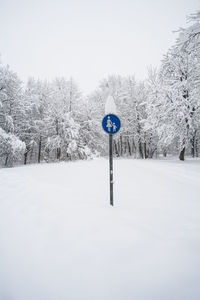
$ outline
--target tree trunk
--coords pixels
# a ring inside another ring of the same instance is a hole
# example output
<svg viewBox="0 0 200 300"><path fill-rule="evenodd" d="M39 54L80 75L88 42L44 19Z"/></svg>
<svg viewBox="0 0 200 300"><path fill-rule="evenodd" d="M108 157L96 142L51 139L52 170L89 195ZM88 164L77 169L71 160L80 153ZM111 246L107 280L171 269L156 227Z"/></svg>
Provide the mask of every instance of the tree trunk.
<svg viewBox="0 0 200 300"><path fill-rule="evenodd" d="M167 157L167 150L165 148L163 151L163 156L166 157Z"/></svg>
<svg viewBox="0 0 200 300"><path fill-rule="evenodd" d="M156 147L153 151L152 148L150 152L149 150L149 158L153 158L154 154L157 149Z"/></svg>
<svg viewBox="0 0 200 300"><path fill-rule="evenodd" d="M144 159L143 158L142 144L140 140L139 142L139 154L140 158Z"/></svg>
<svg viewBox="0 0 200 300"><path fill-rule="evenodd" d="M192 141L191 154L194 159L195 156L195 148L193 140Z"/></svg>
<svg viewBox="0 0 200 300"><path fill-rule="evenodd" d="M195 153L196 147L195 148L196 140L196 129L194 133L194 134L191 140L191 154L193 158L195 157Z"/></svg>
<svg viewBox="0 0 200 300"><path fill-rule="evenodd" d="M39 141L39 145L38 158L38 163L40 163L41 157L41 147L42 143L42 139L41 135Z"/></svg>
<svg viewBox="0 0 200 300"><path fill-rule="evenodd" d="M125 139L124 146L124 153L126 156L127 148L127 143Z"/></svg>
<svg viewBox="0 0 200 300"><path fill-rule="evenodd" d="M129 138L127 138L127 143L128 147L129 155L132 156L131 146L130 143Z"/></svg>
<svg viewBox="0 0 200 300"><path fill-rule="evenodd" d="M56 155L58 160L60 160L61 154L61 149L59 148L57 148L57 152Z"/></svg>
<svg viewBox="0 0 200 300"><path fill-rule="evenodd" d="M196 157L200 156L199 155L198 150L198 141L197 137L195 143L195 147Z"/></svg>
<svg viewBox="0 0 200 300"><path fill-rule="evenodd" d="M185 147L180 151L179 158L180 160L184 161L185 151Z"/></svg>
<svg viewBox="0 0 200 300"><path fill-rule="evenodd" d="M123 147L122 136L120 134L120 151L121 149L120 153L121 157L123 154Z"/></svg>
<svg viewBox="0 0 200 300"><path fill-rule="evenodd" d="M120 157L120 140L118 138L118 143L117 141L118 147L118 154Z"/></svg>
<svg viewBox="0 0 200 300"><path fill-rule="evenodd" d="M8 162L8 156L10 155L6 155L5 166L7 166Z"/></svg>
<svg viewBox="0 0 200 300"><path fill-rule="evenodd" d="M116 140L114 140L114 148L116 156L119 157L119 153Z"/></svg>
<svg viewBox="0 0 200 300"><path fill-rule="evenodd" d="M135 157L136 155L137 149L135 143L133 139L132 144L132 153L135 153Z"/></svg>
<svg viewBox="0 0 200 300"><path fill-rule="evenodd" d="M147 151L146 142L144 142L144 156L146 160L148 157Z"/></svg>
<svg viewBox="0 0 200 300"><path fill-rule="evenodd" d="M28 152L25 152L24 157L24 165L28 164L27 163L27 158Z"/></svg>

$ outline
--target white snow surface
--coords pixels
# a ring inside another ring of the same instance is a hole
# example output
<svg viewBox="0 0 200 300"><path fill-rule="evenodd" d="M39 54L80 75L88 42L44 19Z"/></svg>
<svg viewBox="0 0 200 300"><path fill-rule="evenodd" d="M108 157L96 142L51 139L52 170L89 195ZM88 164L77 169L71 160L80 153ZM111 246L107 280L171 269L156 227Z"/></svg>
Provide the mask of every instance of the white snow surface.
<svg viewBox="0 0 200 300"><path fill-rule="evenodd" d="M114 160L114 207L109 206L108 162L106 159L67 163L32 165L0 170L0 300L170 300L200 300L200 160L187 160L183 162L176 160L140 160L126 159Z"/></svg>

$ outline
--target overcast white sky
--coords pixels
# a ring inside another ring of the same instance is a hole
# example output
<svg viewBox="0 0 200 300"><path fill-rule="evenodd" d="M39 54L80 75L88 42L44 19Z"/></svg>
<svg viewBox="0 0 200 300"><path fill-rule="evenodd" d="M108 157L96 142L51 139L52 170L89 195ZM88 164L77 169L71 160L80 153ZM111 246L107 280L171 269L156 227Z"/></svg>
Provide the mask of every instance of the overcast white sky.
<svg viewBox="0 0 200 300"><path fill-rule="evenodd" d="M171 32L186 24L186 16L200 8L200 0L83 0L0 0L0 46L1 60L3 64L9 64L12 70L16 71L22 80L26 80L30 76L43 79L50 79L58 76L73 77L84 91L89 92L95 89L101 79L111 74L134 75L139 79L143 79L146 74L146 69L148 65L158 66L162 56L173 43L177 35Z"/></svg>

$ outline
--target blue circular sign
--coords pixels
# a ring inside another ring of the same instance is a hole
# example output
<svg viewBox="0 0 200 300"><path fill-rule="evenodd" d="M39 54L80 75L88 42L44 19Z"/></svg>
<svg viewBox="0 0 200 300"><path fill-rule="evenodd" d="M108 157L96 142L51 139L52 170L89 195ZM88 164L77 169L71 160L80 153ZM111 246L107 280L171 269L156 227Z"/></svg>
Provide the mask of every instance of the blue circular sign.
<svg viewBox="0 0 200 300"><path fill-rule="evenodd" d="M105 116L102 121L102 126L105 132L109 134L114 134L118 132L120 130L121 124L120 120L116 115L112 114L109 114Z"/></svg>

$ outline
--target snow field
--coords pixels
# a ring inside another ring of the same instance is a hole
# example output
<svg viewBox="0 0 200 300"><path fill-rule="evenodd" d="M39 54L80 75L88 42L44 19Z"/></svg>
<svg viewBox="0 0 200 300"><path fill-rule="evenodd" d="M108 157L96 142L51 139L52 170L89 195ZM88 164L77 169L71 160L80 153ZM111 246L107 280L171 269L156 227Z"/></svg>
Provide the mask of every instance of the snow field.
<svg viewBox="0 0 200 300"><path fill-rule="evenodd" d="M200 246L200 160L189 160L182 162L175 160L114 160L114 207L109 206L108 162L105 158L91 161L68 163L33 165L0 170L0 300L87 300L91 299L100 300L161 300L199 300L200 294L199 280L200 276L200 260L199 256Z"/></svg>

